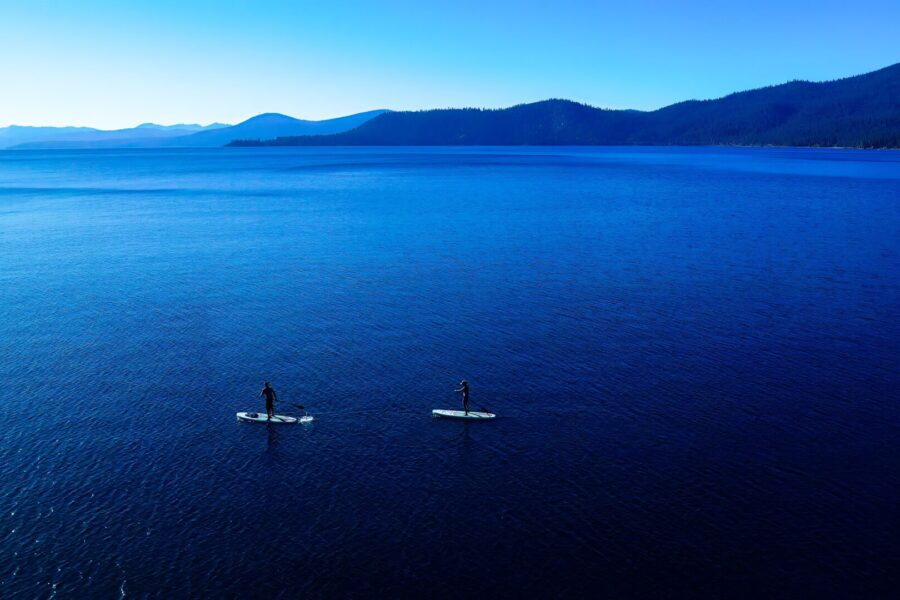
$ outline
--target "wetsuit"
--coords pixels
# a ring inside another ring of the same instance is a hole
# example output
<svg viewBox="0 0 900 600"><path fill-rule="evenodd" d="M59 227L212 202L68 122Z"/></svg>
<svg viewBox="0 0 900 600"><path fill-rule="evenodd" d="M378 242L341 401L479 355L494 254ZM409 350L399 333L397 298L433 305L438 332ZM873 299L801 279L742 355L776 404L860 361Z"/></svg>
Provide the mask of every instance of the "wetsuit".
<svg viewBox="0 0 900 600"><path fill-rule="evenodd" d="M463 406L465 414L468 414L469 392L469 387L467 383L463 384L459 391L463 394Z"/></svg>
<svg viewBox="0 0 900 600"><path fill-rule="evenodd" d="M265 396L266 404L266 412L268 417L271 418L274 416L274 402L276 395L274 389L268 386L263 388L261 393Z"/></svg>

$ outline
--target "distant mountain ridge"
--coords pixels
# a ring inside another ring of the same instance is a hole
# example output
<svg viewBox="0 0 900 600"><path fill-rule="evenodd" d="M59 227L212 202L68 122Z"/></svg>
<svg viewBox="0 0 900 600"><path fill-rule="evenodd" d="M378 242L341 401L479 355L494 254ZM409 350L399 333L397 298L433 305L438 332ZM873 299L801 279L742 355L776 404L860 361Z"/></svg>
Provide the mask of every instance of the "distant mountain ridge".
<svg viewBox="0 0 900 600"><path fill-rule="evenodd" d="M195 131L228 127L231 125L220 123L215 123L205 126L185 124L161 125L149 122L147 123L142 123L133 129L149 129L172 130Z"/></svg>
<svg viewBox="0 0 900 600"><path fill-rule="evenodd" d="M25 144L52 144L57 143L75 145L82 143L107 143L111 145L136 138L142 138L150 140L189 135L198 132L228 126L217 123L205 126L193 124L182 124L166 126L149 123L145 123L136 127L116 130L103 130L87 127L53 127L11 126L0 128L0 149L13 147Z"/></svg>
<svg viewBox="0 0 900 600"><path fill-rule="evenodd" d="M900 148L900 67L899 63L877 71L844 79L818 83L798 81L737 93L713 100L680 102L654 111L609 110L557 99L493 110L471 109L446 109L382 114L354 129L334 135L282 137L264 142L241 140L230 144L236 146L416 145L762 145Z"/></svg>
<svg viewBox="0 0 900 600"><path fill-rule="evenodd" d="M268 139L280 136L315 135L335 134L352 129L387 111L383 110L374 110L352 115L319 121L302 120L276 113L266 113L252 117L236 125L212 124L207 126L193 125L173 125L167 126L145 123L133 128L108 131L82 127L33 127L13 126L0 128L0 148L29 149L143 148L187 147L216 147L223 146L236 139Z"/></svg>
<svg viewBox="0 0 900 600"><path fill-rule="evenodd" d="M381 109L320 121L301 120L278 113L263 113L236 125L220 129L198 132L188 136L169 139L163 144L167 147L209 147L224 146L235 140L242 139L255 139L260 140L283 136L310 136L336 134L355 128L388 111Z"/></svg>

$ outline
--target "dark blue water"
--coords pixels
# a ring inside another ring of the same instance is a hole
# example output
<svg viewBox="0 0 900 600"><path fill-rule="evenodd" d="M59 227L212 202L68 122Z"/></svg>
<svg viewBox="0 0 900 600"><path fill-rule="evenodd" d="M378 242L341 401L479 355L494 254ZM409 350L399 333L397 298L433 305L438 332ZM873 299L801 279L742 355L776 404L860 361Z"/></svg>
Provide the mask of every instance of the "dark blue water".
<svg viewBox="0 0 900 600"><path fill-rule="evenodd" d="M610 149L394 149L0 152L0 470L0 596L7 597L423 597L887 597L896 590L900 557L900 153L829 150ZM285 402L305 404L317 420L309 427L237 424L235 411L263 408L255 396L268 377ZM494 423L432 420L430 409L460 405L452 390L462 377L472 382L473 404L499 413Z"/></svg>

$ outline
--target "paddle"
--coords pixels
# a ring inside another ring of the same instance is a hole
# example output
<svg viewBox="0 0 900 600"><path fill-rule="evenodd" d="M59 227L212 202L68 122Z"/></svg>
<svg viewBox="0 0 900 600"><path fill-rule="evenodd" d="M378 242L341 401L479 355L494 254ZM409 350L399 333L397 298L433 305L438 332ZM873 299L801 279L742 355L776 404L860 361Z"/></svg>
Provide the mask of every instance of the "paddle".
<svg viewBox="0 0 900 600"><path fill-rule="evenodd" d="M293 407L297 408L299 410L305 411L305 407L302 405L295 404L287 402L284 402L280 400L273 400L273 405L276 403L286 404Z"/></svg>
<svg viewBox="0 0 900 600"><path fill-rule="evenodd" d="M490 411L486 408L482 406L481 408L481 412L488 413L490 413ZM474 411L470 410L466 412L477 412L479 411Z"/></svg>
<svg viewBox="0 0 900 600"><path fill-rule="evenodd" d="M301 410L305 412L305 407L302 405L295 404L287 402L283 402L279 401L280 402L296 408L296 409Z"/></svg>

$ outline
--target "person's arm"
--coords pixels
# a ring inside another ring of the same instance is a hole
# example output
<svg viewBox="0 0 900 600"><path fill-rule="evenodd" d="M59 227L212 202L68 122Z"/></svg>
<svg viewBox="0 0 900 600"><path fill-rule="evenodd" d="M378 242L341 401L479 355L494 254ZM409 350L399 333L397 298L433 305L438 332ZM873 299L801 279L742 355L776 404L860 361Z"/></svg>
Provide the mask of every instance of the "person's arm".
<svg viewBox="0 0 900 600"><path fill-rule="evenodd" d="M464 388L460 388L455 390L454 389L455 393L462 393L464 392Z"/></svg>
<svg viewBox="0 0 900 600"><path fill-rule="evenodd" d="M274 389L272 391L273 401L277 401L277 394Z"/></svg>

